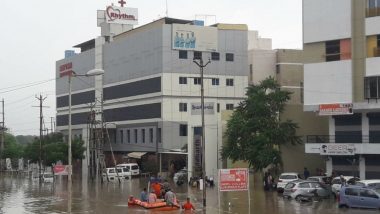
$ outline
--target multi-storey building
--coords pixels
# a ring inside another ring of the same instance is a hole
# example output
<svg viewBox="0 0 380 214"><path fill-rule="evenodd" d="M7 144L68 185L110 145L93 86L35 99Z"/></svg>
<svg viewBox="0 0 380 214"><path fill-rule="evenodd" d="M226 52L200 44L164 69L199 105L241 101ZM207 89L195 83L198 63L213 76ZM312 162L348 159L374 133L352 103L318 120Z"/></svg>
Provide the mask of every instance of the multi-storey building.
<svg viewBox="0 0 380 214"><path fill-rule="evenodd" d="M100 61L105 72L103 77L97 77L102 82L103 104L104 121L107 125L113 151L119 159L123 156L133 152L146 152L154 154L162 154L161 165L168 165L167 154L184 155L190 175L200 167L201 114L200 109L200 68L192 61L202 58L205 63L210 59L210 63L204 68L205 102L205 116L206 174L217 177L217 170L220 166L220 153L222 139L221 118L221 110L232 110L244 97L248 81L247 72L248 68L247 55L247 25L216 24L212 26L202 26L197 22L168 18L163 18L134 29L130 29L110 37L105 36L99 52L97 39L88 41L77 46L81 48L82 52L71 57L57 61L57 68L56 75L59 77L59 67L70 62L73 70L78 74L83 74L96 67L100 56ZM89 107L90 103L94 103L97 91L93 89L96 82L91 78L78 78L72 79L72 115L73 133L87 141ZM185 30L195 30L201 36L209 36L217 46L216 50L202 51L176 48L175 33L173 28ZM66 78L57 78L56 84L57 106L57 129L67 134L68 122L68 87ZM106 144L102 150L109 156L110 147Z"/></svg>
<svg viewBox="0 0 380 214"><path fill-rule="evenodd" d="M313 112L329 119L328 128L329 132L328 136L317 135L308 137L305 151L310 154L319 154L325 158L326 164L326 170L328 174L332 173L358 176L362 179L378 178L380 174L380 125L380 105L378 101L380 94L379 85L380 69L379 47L380 29L380 5L378 0L336 0L332 1L320 0L303 0L303 35L305 64L304 69L304 111Z"/></svg>

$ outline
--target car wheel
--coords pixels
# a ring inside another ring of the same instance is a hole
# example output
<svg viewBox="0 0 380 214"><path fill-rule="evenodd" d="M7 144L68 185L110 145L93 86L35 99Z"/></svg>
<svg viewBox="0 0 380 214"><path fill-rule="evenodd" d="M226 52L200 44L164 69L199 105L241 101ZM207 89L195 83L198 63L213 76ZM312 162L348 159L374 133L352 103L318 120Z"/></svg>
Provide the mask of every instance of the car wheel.
<svg viewBox="0 0 380 214"><path fill-rule="evenodd" d="M298 194L295 198L296 201L300 202L301 200L300 194L299 196Z"/></svg>
<svg viewBox="0 0 380 214"><path fill-rule="evenodd" d="M341 208L350 208L345 204L339 204L338 207Z"/></svg>

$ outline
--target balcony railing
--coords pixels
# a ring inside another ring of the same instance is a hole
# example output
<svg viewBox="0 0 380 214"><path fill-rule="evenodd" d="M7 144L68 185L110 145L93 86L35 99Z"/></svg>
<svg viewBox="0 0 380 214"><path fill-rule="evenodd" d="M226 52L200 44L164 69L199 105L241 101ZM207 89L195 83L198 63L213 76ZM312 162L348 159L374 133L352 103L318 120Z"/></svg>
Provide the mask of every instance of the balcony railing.
<svg viewBox="0 0 380 214"><path fill-rule="evenodd" d="M306 143L380 143L380 135L308 135L306 138Z"/></svg>

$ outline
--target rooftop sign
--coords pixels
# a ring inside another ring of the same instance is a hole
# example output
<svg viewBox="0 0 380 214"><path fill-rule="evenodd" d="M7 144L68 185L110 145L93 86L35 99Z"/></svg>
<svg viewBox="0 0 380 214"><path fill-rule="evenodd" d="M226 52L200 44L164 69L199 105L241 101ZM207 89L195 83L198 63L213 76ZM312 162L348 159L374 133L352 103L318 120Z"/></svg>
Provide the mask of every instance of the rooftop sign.
<svg viewBox="0 0 380 214"><path fill-rule="evenodd" d="M138 9L136 8L131 8L112 6L108 6L106 9L105 13L106 17L106 22L109 23L120 24L133 25L137 25L138 23Z"/></svg>

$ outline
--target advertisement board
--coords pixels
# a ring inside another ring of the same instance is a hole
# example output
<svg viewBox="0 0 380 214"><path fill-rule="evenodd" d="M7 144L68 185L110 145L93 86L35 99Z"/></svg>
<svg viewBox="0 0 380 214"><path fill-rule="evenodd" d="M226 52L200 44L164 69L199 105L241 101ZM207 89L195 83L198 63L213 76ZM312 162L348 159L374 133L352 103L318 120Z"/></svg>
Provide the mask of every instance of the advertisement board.
<svg viewBox="0 0 380 214"><path fill-rule="evenodd" d="M191 103L191 115L201 115L201 103ZM214 114L214 103L212 102L205 102L204 105L204 113L210 115Z"/></svg>
<svg viewBox="0 0 380 214"><path fill-rule="evenodd" d="M109 23L120 24L137 25L138 23L138 9L136 8L119 7L115 6L108 6L106 9L105 13L106 17L106 22Z"/></svg>
<svg viewBox="0 0 380 214"><path fill-rule="evenodd" d="M319 114L320 116L327 115L346 115L353 114L353 109L352 111L353 105L352 103L341 104L335 103L337 104L323 104L319 105Z"/></svg>
<svg viewBox="0 0 380 214"><path fill-rule="evenodd" d="M220 169L219 172L219 190L222 191L247 191L249 188L249 173L247 168L236 168L234 169Z"/></svg>
<svg viewBox="0 0 380 214"><path fill-rule="evenodd" d="M72 62L68 63L67 63L59 66L59 71L60 77L62 77L72 75L73 71L72 70L72 66L73 68Z"/></svg>
<svg viewBox="0 0 380 214"><path fill-rule="evenodd" d="M330 143L326 144L321 144L320 149L320 154L323 155L355 155L355 150L356 152L355 145L353 144L345 144L337 143L339 144L333 143Z"/></svg>
<svg viewBox="0 0 380 214"><path fill-rule="evenodd" d="M218 36L218 32L216 27L207 27L192 25L176 24L172 24L172 49L183 50L205 51L206 52L217 52Z"/></svg>
<svg viewBox="0 0 380 214"><path fill-rule="evenodd" d="M69 167L68 165L55 165L53 168L54 174L57 175L68 175Z"/></svg>

